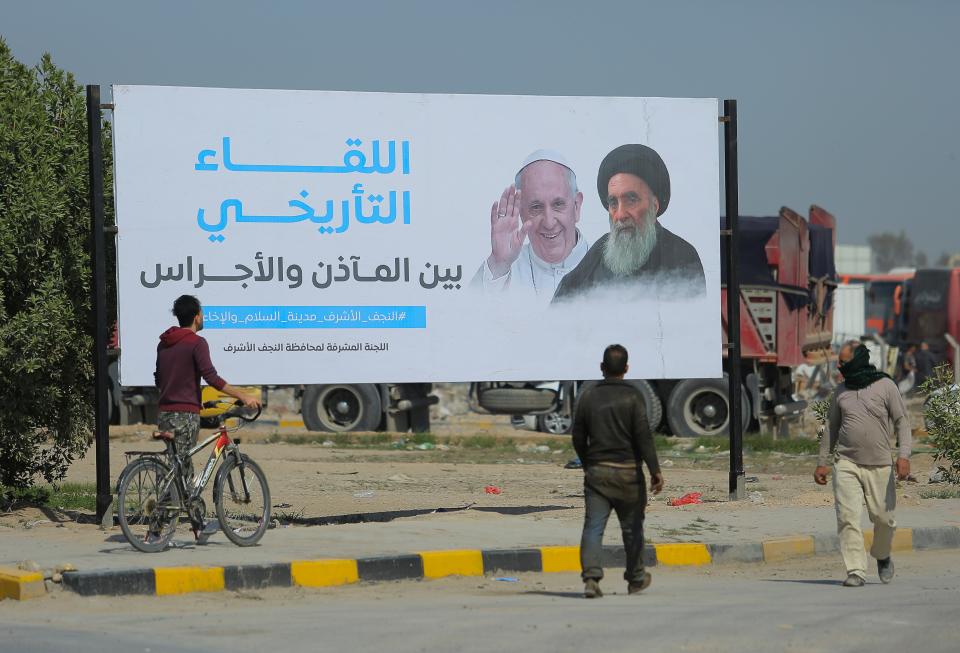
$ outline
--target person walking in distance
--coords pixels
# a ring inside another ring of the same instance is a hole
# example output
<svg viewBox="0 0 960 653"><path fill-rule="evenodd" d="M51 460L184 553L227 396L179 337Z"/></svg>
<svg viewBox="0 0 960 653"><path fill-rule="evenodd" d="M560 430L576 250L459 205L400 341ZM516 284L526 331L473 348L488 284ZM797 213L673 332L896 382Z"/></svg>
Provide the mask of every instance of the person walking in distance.
<svg viewBox="0 0 960 653"><path fill-rule="evenodd" d="M635 386L623 380L628 368L628 352L622 345L614 344L605 349L600 367L604 380L581 393L576 407L572 432L573 444L584 468L585 515L580 552L585 598L597 598L603 595L599 583L603 577L601 557L603 535L611 510L615 510L620 523L626 556L626 568L624 577L628 584L628 593L635 594L649 587L652 575L645 570L643 560L644 542L643 527L647 495L642 465L646 464L651 476L651 492L658 495L664 483L647 417L643 396Z"/></svg>
<svg viewBox="0 0 960 653"><path fill-rule="evenodd" d="M828 437L822 438L814 480L818 485L825 485L831 469L828 465L832 458L833 487L841 555L846 568L845 587L862 587L865 582L867 562L861 525L863 504L875 529L870 555L877 559L878 574L882 583L890 583L894 576L894 566L891 556L892 541L895 533L896 479L904 480L909 476L912 435L904 403L896 384L869 362L869 350L858 341L849 341L840 349L839 370L844 378L831 397L828 415ZM894 466L890 441L895 434L899 443L899 454Z"/></svg>

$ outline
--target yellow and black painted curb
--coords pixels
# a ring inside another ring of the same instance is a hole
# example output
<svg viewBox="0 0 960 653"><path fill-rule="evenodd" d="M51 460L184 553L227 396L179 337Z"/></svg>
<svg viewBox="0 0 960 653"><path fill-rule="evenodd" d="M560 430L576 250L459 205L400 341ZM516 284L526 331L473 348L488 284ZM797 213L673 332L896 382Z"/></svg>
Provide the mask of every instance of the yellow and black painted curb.
<svg viewBox="0 0 960 653"><path fill-rule="evenodd" d="M578 546L544 546L531 548L483 550L477 549L430 551L408 554L348 559L296 560L282 563L205 567L160 567L143 569L72 571L63 573L63 587L82 595L157 595L262 589L268 587L330 587L355 583L411 579L431 579L452 576L477 576L506 572L577 572L581 570ZM739 544L682 543L647 544L644 553L645 566L696 566L734 562L777 562L794 558L837 552L839 543L837 536L796 536ZM898 529L894 541L893 551L960 547L960 527ZM45 594L42 574L0 568L0 598L31 598ZM623 546L604 546L603 565L607 567L623 566L626 560ZM872 542L872 531L865 532L866 547Z"/></svg>
<svg viewBox="0 0 960 653"><path fill-rule="evenodd" d="M43 574L38 572L26 571L15 568L0 566L0 599L7 598L22 600L44 596L46 592Z"/></svg>

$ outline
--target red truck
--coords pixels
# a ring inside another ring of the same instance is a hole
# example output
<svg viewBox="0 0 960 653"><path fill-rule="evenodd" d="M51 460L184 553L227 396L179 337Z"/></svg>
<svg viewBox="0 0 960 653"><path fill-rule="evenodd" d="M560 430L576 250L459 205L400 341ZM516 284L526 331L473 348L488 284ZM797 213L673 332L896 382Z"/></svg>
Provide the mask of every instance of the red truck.
<svg viewBox="0 0 960 653"><path fill-rule="evenodd" d="M960 366L960 358L957 351L957 344L960 339L960 268L918 269L912 277L901 282L900 300L896 308L898 329L889 339L893 345L902 347L927 341L937 363L950 362L956 371ZM955 371L955 376L960 376L960 372Z"/></svg>
<svg viewBox="0 0 960 653"><path fill-rule="evenodd" d="M786 207L775 217L741 217L738 260L741 290L741 366L745 387L742 398L744 428L755 425L765 432L780 430L807 405L793 398L792 368L830 351L832 331L832 290L837 285L834 261L836 218L820 207L811 206L808 220ZM717 435L728 433L729 411L727 379L632 380L645 396L652 428L682 436ZM474 383L471 387L471 406L477 411L518 416L534 414L541 429L555 433L568 431L576 394L586 381L514 383ZM724 285L721 300L724 330L726 334L726 289ZM728 367L724 348L724 369Z"/></svg>

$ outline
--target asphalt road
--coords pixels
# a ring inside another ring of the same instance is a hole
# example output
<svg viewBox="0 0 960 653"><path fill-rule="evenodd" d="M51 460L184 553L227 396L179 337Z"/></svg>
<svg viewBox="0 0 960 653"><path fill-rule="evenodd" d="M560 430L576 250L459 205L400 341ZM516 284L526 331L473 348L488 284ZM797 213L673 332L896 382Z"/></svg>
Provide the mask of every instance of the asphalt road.
<svg viewBox="0 0 960 653"><path fill-rule="evenodd" d="M598 600L581 599L579 578L572 574L525 574L516 583L485 577L353 586L318 590L294 589L172 597L83 598L64 592L35 602L0 602L0 652L43 653L58 651L110 653L334 651L433 652L437 651L492 652L619 651L892 651L955 652L960 649L960 551L903 553L896 556L897 579L887 587L872 577L863 589L842 588L839 557L821 557L791 563L675 569L655 568L653 586L642 596L627 596L618 570L610 570L602 586L608 595Z"/></svg>

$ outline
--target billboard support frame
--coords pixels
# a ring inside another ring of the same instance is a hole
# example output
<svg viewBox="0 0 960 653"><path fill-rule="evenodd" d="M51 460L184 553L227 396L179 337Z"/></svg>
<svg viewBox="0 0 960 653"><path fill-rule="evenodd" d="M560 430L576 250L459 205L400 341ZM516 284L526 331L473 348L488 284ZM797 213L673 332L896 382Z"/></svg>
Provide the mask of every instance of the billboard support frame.
<svg viewBox="0 0 960 653"><path fill-rule="evenodd" d="M96 447L96 518L101 525L111 514L112 498L110 476L109 447L109 411L107 391L109 381L107 356L108 334L106 295L106 264L103 178L102 133L102 120L99 85L86 85L86 100L88 135L88 160L89 198L91 214L90 253L92 278L91 288L94 375L94 432Z"/></svg>
<svg viewBox="0 0 960 653"><path fill-rule="evenodd" d="M728 415L730 447L729 500L742 500L745 495L745 478L743 462L742 384L740 328L740 288L737 267L737 255L739 243L737 100L727 98L724 102L724 114L720 119L724 126L724 153L725 211L727 218L727 229L724 234L727 238L726 256L727 278L727 334L728 338L727 353L729 411Z"/></svg>

